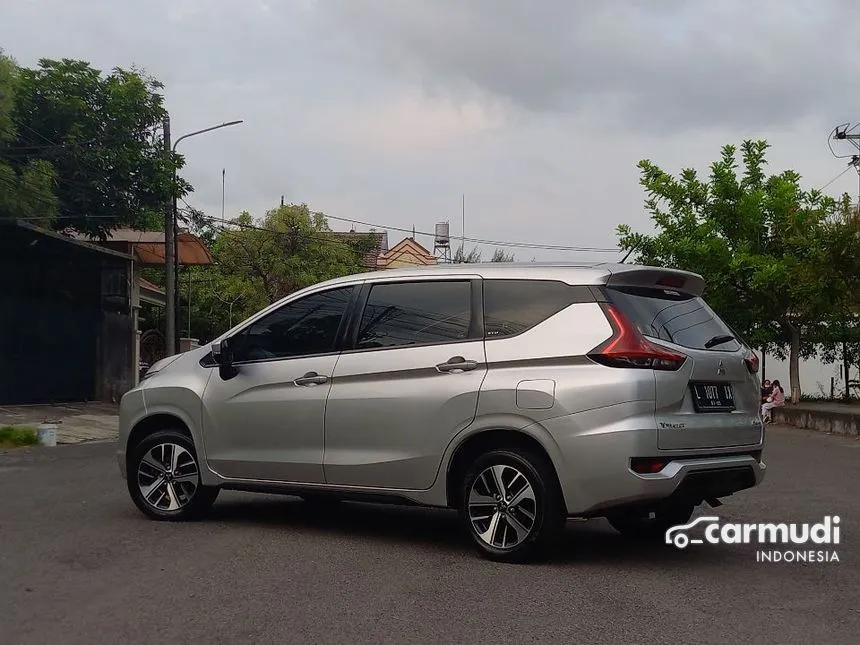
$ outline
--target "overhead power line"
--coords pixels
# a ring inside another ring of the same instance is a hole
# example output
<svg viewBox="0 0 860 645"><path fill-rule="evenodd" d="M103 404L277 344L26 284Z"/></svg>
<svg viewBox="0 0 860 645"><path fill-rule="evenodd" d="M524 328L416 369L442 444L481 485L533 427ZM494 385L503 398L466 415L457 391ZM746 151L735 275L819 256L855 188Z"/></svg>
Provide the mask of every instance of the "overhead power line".
<svg viewBox="0 0 860 645"><path fill-rule="evenodd" d="M817 190L822 191L827 188L853 168L854 166L850 165L844 169L844 170L834 177L820 188Z"/></svg>
<svg viewBox="0 0 860 645"><path fill-rule="evenodd" d="M464 241L491 246L538 249L549 250L607 253L617 253L621 251L618 247L608 248L555 245L540 243L501 241L467 237L461 237ZM400 232L413 233L413 229L388 225L369 223L354 219L328 215L324 213L318 213L329 219L381 229L392 230ZM433 237L436 234L424 231L416 231L414 233Z"/></svg>

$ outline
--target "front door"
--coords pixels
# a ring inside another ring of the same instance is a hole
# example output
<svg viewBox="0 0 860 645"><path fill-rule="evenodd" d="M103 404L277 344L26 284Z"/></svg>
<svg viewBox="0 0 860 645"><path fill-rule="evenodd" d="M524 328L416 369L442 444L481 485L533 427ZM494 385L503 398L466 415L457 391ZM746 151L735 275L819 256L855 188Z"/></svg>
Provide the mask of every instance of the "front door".
<svg viewBox="0 0 860 645"><path fill-rule="evenodd" d="M211 468L225 478L287 482L323 483L324 418L326 402L337 360L336 340L354 288L350 286L318 292L287 303L256 321L232 338L237 375L223 380L215 367L203 396L204 444L207 460Z"/></svg>
<svg viewBox="0 0 860 645"><path fill-rule="evenodd" d="M326 411L325 477L328 484L404 489L427 489L433 484L444 451L453 437L474 421L479 390L487 370L481 328L471 307L473 288L479 293L480 285L467 279L437 281L376 283L370 288L359 324L354 347L343 352L337 363Z"/></svg>

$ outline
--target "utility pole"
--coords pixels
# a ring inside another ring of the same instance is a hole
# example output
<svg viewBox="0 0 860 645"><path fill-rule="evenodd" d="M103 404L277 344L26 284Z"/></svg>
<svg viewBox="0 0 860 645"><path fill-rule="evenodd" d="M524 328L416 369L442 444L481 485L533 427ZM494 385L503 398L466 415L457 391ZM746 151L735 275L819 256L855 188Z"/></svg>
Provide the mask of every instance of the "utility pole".
<svg viewBox="0 0 860 645"><path fill-rule="evenodd" d="M176 297L175 232L175 221L174 216L175 198L165 205L164 221L165 245L165 287L166 305L165 309L166 319L165 331L166 345L165 349L168 356L176 354ZM169 116L165 116L163 123L165 151L172 159L170 120ZM171 174L171 192L175 195L176 188L175 181L175 173Z"/></svg>
<svg viewBox="0 0 860 645"><path fill-rule="evenodd" d="M179 263L178 253L173 253L172 263L166 257L166 264L172 264L173 276L166 283L166 305L168 320L173 316L173 327L167 327L173 331L173 340L172 345L170 335L168 332L167 344L173 354L179 353L179 339L176 333L176 322L179 317L178 310L179 300L179 286L177 278ZM171 216L172 222L165 227L173 232L172 248L176 251L176 241L178 237L178 224L177 203L178 181L176 165L173 169L173 194ZM215 130L243 123L242 119L209 127L182 135L176 139L172 146L169 145L169 133L167 139L168 147L174 154L178 144L184 139L206 133ZM170 278L170 270L167 274Z"/></svg>
<svg viewBox="0 0 860 645"><path fill-rule="evenodd" d="M225 182L226 170L225 167L222 171L222 189L221 212L221 222L222 228L225 224Z"/></svg>
<svg viewBox="0 0 860 645"><path fill-rule="evenodd" d="M178 331L180 327L180 273L179 250L179 220L177 206L177 199L176 189L174 191L172 207L173 227L174 227L173 240L175 250L173 259L174 263L173 273L174 277L174 318L177 331L174 342L174 354L180 353L180 334ZM177 177L174 169L174 186L177 186Z"/></svg>
<svg viewBox="0 0 860 645"><path fill-rule="evenodd" d="M853 127L849 124L843 124L835 127L831 134L831 139L837 141L847 141L860 153L860 135L857 131L860 124L855 124ZM846 338L846 330L843 322L842 355L842 366L841 370L844 382L844 388L843 397L846 403L850 401L850 362L848 354L848 342ZM837 158L845 158L850 157L849 166L853 166L860 179L860 154L845 155L837 155L832 146L830 148L832 154ZM857 213L860 217L860 187L858 187L858 194Z"/></svg>
<svg viewBox="0 0 860 645"><path fill-rule="evenodd" d="M465 193L462 196L462 244L465 253Z"/></svg>

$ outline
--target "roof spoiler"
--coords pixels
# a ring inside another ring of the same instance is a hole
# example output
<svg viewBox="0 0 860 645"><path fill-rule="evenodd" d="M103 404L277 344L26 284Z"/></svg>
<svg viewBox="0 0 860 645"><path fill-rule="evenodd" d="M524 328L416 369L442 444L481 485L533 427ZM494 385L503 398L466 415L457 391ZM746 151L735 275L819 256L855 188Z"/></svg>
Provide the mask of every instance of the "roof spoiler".
<svg viewBox="0 0 860 645"><path fill-rule="evenodd" d="M607 286L649 287L653 288L668 289L696 296L701 296L705 287L704 278L698 274L678 269L622 265L611 269L611 273L606 282Z"/></svg>

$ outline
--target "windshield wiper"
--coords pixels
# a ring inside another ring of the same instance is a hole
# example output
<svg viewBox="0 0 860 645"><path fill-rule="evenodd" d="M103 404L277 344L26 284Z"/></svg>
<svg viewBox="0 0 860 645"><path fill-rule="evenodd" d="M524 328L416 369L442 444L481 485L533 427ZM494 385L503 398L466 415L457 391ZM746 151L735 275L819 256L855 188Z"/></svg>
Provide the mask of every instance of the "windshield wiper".
<svg viewBox="0 0 860 645"><path fill-rule="evenodd" d="M731 335L717 335L712 338L705 343L704 346L706 349L735 340L735 337Z"/></svg>

